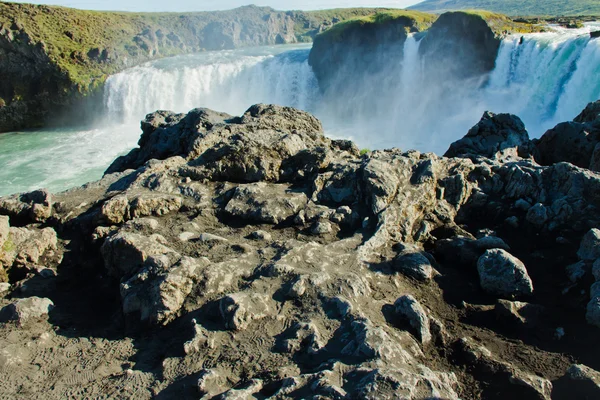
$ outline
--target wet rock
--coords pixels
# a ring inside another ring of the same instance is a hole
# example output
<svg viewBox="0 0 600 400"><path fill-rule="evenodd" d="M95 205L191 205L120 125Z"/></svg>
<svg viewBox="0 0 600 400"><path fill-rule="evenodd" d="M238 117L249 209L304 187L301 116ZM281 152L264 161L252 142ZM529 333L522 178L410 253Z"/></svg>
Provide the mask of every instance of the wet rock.
<svg viewBox="0 0 600 400"><path fill-rule="evenodd" d="M594 228L585 234L581 242L579 250L577 254L580 259L593 261L600 258L600 229Z"/></svg>
<svg viewBox="0 0 600 400"><path fill-rule="evenodd" d="M595 261L592 267L592 273L596 281L600 281L600 257L599 259Z"/></svg>
<svg viewBox="0 0 600 400"><path fill-rule="evenodd" d="M593 152L592 155L589 168L590 170L596 172L600 172L600 143L598 143L595 147Z"/></svg>
<svg viewBox="0 0 600 400"><path fill-rule="evenodd" d="M580 261L580 262L570 265L566 267L566 272L568 277L571 282L575 283L582 279L586 274L589 270L588 266L585 261Z"/></svg>
<svg viewBox="0 0 600 400"><path fill-rule="evenodd" d="M479 259L487 250L497 249L510 250L509 246L500 238L493 236L485 236L479 239L474 239L466 237L456 237L449 239L444 239L436 241L435 246L435 251L436 257L454 266L471 268L476 266Z"/></svg>
<svg viewBox="0 0 600 400"><path fill-rule="evenodd" d="M594 150L600 140L600 130L597 124L593 122L588 122L584 116L577 121L561 123L549 130L537 141L536 145L538 153L536 160L542 165L550 165L561 162L568 162L579 167L585 168L589 168L591 163Z"/></svg>
<svg viewBox="0 0 600 400"><path fill-rule="evenodd" d="M433 273L433 269L430 262L426 257L419 253L413 253L407 254L400 255L393 260L393 268L399 272L417 279L423 281L432 279Z"/></svg>
<svg viewBox="0 0 600 400"><path fill-rule="evenodd" d="M487 292L494 295L511 297L522 295L529 295L533 293L533 285L525 267L523 263L515 257L503 250L498 249L488 250L479 258L477 267L479 274L481 287Z"/></svg>
<svg viewBox="0 0 600 400"><path fill-rule="evenodd" d="M228 203L224 210L230 215L244 220L262 223L278 224L294 216L307 204L308 200L307 196L303 193L294 192L288 189L288 185L268 185L262 182L254 184L241 185L235 189L232 199Z"/></svg>
<svg viewBox="0 0 600 400"><path fill-rule="evenodd" d="M600 328L600 282L596 282L591 286L590 293L590 297L591 299L587 305L586 312L586 318L587 322Z"/></svg>
<svg viewBox="0 0 600 400"><path fill-rule="evenodd" d="M451 144L450 149L443 155L446 157L456 157L483 156L489 158L498 158L496 159L527 157L532 155L534 149L533 145L530 141L525 126L519 117L509 114L496 114L486 111L478 124L471 128L465 137Z"/></svg>
<svg viewBox="0 0 600 400"><path fill-rule="evenodd" d="M46 189L42 189L31 192L19 194L0 198L0 214L8 215L16 221L27 222L45 222L52 214L53 203L52 196Z"/></svg>
<svg viewBox="0 0 600 400"><path fill-rule="evenodd" d="M594 122L600 118L600 100L593 102L589 103L586 107L573 121L579 123Z"/></svg>
<svg viewBox="0 0 600 400"><path fill-rule="evenodd" d="M53 309L54 303L48 298L30 297L28 298L20 299L6 306L0 310L0 322L15 321L19 324L23 325L29 322L48 317L48 313Z"/></svg>
<svg viewBox="0 0 600 400"><path fill-rule="evenodd" d="M257 293L236 293L225 297L220 300L219 305L220 313L224 321L226 328L238 331L247 329L251 322L276 315L276 307L273 300L268 295Z"/></svg>
<svg viewBox="0 0 600 400"><path fill-rule="evenodd" d="M414 329L418 332L420 341L424 344L428 344L431 340L430 323L428 316L425 310L413 296L405 295L396 300L394 304L396 314L400 317L406 319Z"/></svg>

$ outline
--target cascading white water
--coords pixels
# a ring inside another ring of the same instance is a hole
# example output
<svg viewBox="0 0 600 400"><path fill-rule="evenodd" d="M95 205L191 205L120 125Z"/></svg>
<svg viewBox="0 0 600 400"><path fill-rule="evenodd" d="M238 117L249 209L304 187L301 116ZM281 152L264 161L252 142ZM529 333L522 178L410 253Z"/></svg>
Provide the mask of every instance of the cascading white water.
<svg viewBox="0 0 600 400"><path fill-rule="evenodd" d="M186 112L195 107L206 107L236 115L243 113L250 105L261 102L297 107L313 113L322 120L327 134L336 137L352 138L359 146L374 149L394 146L443 153L451 142L463 136L479 119L485 110L514 113L522 117L531 135L535 138L559 121L570 120L589 102L600 99L600 39L590 39L589 29L600 30L600 24L590 24L585 29L573 30L556 29L552 32L509 37L503 41L497 58L495 70L487 77L466 82L436 82L424 74L419 52L419 42L410 35L402 47L389 49L374 61L380 64L372 73L358 75L352 65L338 71L339 92L322 96L308 62L309 46L279 46L218 52L210 52L155 61L112 76L107 81L105 102L106 114L103 124L96 129L76 130L50 130L0 135L0 195L28 190L44 186L54 191L68 188L99 178L112 159L134 147L139 137L139 122L145 115L158 109Z"/></svg>
<svg viewBox="0 0 600 400"><path fill-rule="evenodd" d="M125 123L132 122L136 123L148 113L159 109L184 112L197 107L207 107L237 115L243 113L250 105L261 102L281 104L302 109L310 109L318 97L318 84L307 62L310 46L281 46L266 48L203 53L162 60L133 68L110 77L107 81L105 101L109 117Z"/></svg>
<svg viewBox="0 0 600 400"><path fill-rule="evenodd" d="M573 119L589 102L600 99L600 39L590 39L590 27L600 27L595 24L582 29L572 30L561 29L551 32L510 37L503 41L496 62L496 67L491 75L489 84L481 94L487 108L496 112L510 112L520 116L533 136L538 136L559 122Z"/></svg>

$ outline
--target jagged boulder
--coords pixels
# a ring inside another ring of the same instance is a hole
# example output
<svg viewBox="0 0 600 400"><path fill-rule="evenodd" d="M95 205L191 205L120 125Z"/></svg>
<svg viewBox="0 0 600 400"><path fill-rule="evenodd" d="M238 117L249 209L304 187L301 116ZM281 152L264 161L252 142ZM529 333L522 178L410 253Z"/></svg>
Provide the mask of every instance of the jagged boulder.
<svg viewBox="0 0 600 400"><path fill-rule="evenodd" d="M598 110L600 101L588 104L584 111L571 122L564 122L559 124L545 133L536 143L537 151L536 160L543 165L549 165L560 162L568 162L583 168L587 168L598 171L598 159L596 149L600 142L600 119L598 119Z"/></svg>
<svg viewBox="0 0 600 400"><path fill-rule="evenodd" d="M575 117L573 121L579 123L588 123L595 122L600 119L600 100L593 102L589 103L583 111L576 117Z"/></svg>
<svg viewBox="0 0 600 400"><path fill-rule="evenodd" d="M598 398L600 395L600 372L582 364L573 364L567 371L563 377L554 382L553 399L569 399L573 398L588 399Z"/></svg>
<svg viewBox="0 0 600 400"><path fill-rule="evenodd" d="M412 295L406 295L397 299L397 300L394 304L395 310L398 316L402 318L407 319L411 326L418 332L420 341L424 344L431 342L432 336L430 330L430 321L427 313L418 301Z"/></svg>
<svg viewBox="0 0 600 400"><path fill-rule="evenodd" d="M32 321L38 320L44 317L47 318L49 313L55 305L49 298L30 297L17 300L0 310L0 322L15 321L19 324L23 325Z"/></svg>
<svg viewBox="0 0 600 400"><path fill-rule="evenodd" d="M451 144L449 149L443 156L448 157L484 157L494 159L518 159L519 157L526 158L532 156L534 151L534 147L530 140L525 126L519 117L509 114L496 114L486 111L478 124L471 128L465 137Z"/></svg>
<svg viewBox="0 0 600 400"><path fill-rule="evenodd" d="M149 263L135 275L121 284L121 295L124 314L139 313L140 321L156 324L166 324L175 316L192 290L195 282L200 278L200 270L208 264L208 260L185 257L171 265L167 264Z"/></svg>
<svg viewBox="0 0 600 400"><path fill-rule="evenodd" d="M28 228L21 228L11 227L9 231L9 235L7 240L4 244L3 250L0 254L0 262L7 268L14 266L19 266L38 265L44 258L53 258L58 262L61 257L58 253L58 241L56 231L52 228L39 229L34 227Z"/></svg>
<svg viewBox="0 0 600 400"><path fill-rule="evenodd" d="M226 296L219 301L219 307L220 313L224 321L225 326L229 329L238 331L247 329L252 322L258 320L276 315L276 307L269 295L257 293L237 293Z"/></svg>
<svg viewBox="0 0 600 400"><path fill-rule="evenodd" d="M8 215L16 221L27 222L25 223L43 222L47 220L52 214L53 201L52 196L47 190L42 189L27 193L17 194L11 196L0 198L0 214Z"/></svg>
<svg viewBox="0 0 600 400"><path fill-rule="evenodd" d="M102 246L101 251L106 268L110 274L117 277L130 276L137 272L148 260L152 261L156 259L160 264L162 256L167 257L167 263L174 259L179 259L180 255L165 245L167 243L165 238L159 235L153 235L149 237L134 233L120 232L115 235L107 239Z"/></svg>
<svg viewBox="0 0 600 400"><path fill-rule="evenodd" d="M481 287L487 292L494 295L511 297L522 295L529 295L533 293L533 285L525 267L521 261L504 250L500 249L487 250L479 259L477 265Z"/></svg>
<svg viewBox="0 0 600 400"><path fill-rule="evenodd" d="M595 261L596 259L600 259L600 229L594 228L585 234L581 242L579 250L577 254L581 260Z"/></svg>

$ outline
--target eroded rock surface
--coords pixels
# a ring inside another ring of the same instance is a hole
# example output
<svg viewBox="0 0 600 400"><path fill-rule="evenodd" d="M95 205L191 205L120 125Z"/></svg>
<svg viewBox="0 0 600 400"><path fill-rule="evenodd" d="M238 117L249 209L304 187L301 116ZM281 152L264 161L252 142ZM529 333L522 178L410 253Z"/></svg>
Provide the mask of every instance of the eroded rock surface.
<svg viewBox="0 0 600 400"><path fill-rule="evenodd" d="M307 113L284 107L256 104L239 118L201 108L184 115L162 111L146 116L139 148L115 161L101 180L58 194L37 197L26 194L0 199L0 237L0 261L5 271L1 306L11 308L21 298L49 298L56 306L49 319L55 330L49 331L44 315L24 325L0 324L0 340L7 350L0 353L0 389L10 396L25 388L35 397L129 397L306 398L493 398L552 398L554 382L594 383L594 378L573 379L566 375L574 359L596 362L582 349L598 340L593 325L600 321L600 290L592 281L598 276L596 230L600 223L600 175L564 161L542 167L521 123L513 117L489 114L461 141L453 145L453 158L396 149L378 150L362 155L351 142L325 138L319 121ZM40 365L43 372L50 364L65 375L53 380L26 365ZM581 263L572 280L569 266ZM511 300L524 296L529 303ZM26 339L31 330L38 339Z"/></svg>

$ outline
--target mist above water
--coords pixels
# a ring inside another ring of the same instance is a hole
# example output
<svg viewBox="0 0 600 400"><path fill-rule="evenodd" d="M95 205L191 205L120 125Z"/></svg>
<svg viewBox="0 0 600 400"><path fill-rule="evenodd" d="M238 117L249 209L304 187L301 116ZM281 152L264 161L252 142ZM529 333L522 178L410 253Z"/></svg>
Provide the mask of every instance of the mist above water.
<svg viewBox="0 0 600 400"><path fill-rule="evenodd" d="M158 109L186 112L193 108L205 107L239 116L254 103L272 103L295 107L311 112L321 119L329 136L354 139L360 147L373 149L393 147L410 148L443 154L451 142L460 138L479 120L484 111L515 113L523 119L532 137L538 137L558 122L574 118L588 103L600 97L600 39L590 39L588 28L511 37L503 41L496 62L496 68L489 75L465 81L442 79L427 73L419 54L419 41L412 36L398 49L381 53L372 61L378 65L374 72L360 73L351 65L337 71L336 90L322 94L308 61L310 46L280 46L205 53L164 59L133 68L110 77L106 83L104 121L96 130L57 130L0 135L0 195L44 187L57 191L98 179L112 160L135 146L140 135L139 122L145 115Z"/></svg>

